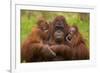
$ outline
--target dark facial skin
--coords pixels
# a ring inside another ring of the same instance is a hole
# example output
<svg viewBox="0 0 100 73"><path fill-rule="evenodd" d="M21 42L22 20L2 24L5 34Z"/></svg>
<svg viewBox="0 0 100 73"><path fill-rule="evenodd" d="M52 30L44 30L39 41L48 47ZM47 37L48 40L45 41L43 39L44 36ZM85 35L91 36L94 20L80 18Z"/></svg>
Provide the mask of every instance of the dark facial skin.
<svg viewBox="0 0 100 73"><path fill-rule="evenodd" d="M64 33L62 29L58 28L56 28L56 31L54 33L54 37L56 42L61 42L64 38Z"/></svg>
<svg viewBox="0 0 100 73"><path fill-rule="evenodd" d="M54 32L53 36L55 40L55 42L60 43L64 40L64 36L65 32L64 34L65 29L66 21L65 23L65 18L62 16L57 16L53 22L53 26Z"/></svg>

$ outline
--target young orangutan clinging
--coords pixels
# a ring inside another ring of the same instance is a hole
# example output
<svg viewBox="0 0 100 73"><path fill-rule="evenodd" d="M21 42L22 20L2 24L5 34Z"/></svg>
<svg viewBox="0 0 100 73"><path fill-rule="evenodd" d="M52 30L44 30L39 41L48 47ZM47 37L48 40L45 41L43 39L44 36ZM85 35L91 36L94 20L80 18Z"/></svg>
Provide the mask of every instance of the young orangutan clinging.
<svg viewBox="0 0 100 73"><path fill-rule="evenodd" d="M38 26L37 27L33 27L31 32L24 42L22 43L21 48L21 62L25 61L26 62L40 61L44 61L48 60L53 57L55 56L55 52L54 54L51 49L50 50L48 44L46 44L48 40L49 34L49 25L46 20L42 19L40 20L38 20L37 24Z"/></svg>
<svg viewBox="0 0 100 73"><path fill-rule="evenodd" d="M85 41L79 31L77 27L78 26L71 26L69 29L68 33L65 38L66 40L66 44L70 46L71 48L71 52L72 54L71 59L76 60L82 60L89 59L89 50L86 45Z"/></svg>

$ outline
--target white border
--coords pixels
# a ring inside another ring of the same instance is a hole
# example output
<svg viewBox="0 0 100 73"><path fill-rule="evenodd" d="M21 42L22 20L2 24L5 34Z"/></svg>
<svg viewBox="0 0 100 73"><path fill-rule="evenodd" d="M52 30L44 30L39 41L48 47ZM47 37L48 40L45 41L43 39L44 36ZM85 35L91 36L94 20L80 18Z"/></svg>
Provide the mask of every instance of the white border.
<svg viewBox="0 0 100 73"><path fill-rule="evenodd" d="M11 58L11 70L12 72L27 71L32 71L47 70L60 69L75 68L86 68L90 66L91 67L95 66L96 64L96 55L95 57L96 51L96 45L95 47L96 43L94 42L96 42L94 38L95 38L95 9L92 7L84 8L84 5L83 7L79 7L75 6L74 7L68 6L53 6L39 5L19 4L15 4L15 7L13 7L12 16L12 32L11 37L12 35L11 41L12 39L11 49L12 47L11 51L12 55L11 56L12 60ZM90 60L76 61L68 61L54 62L50 62L44 63L46 62L38 63L33 63L21 64L20 61L20 42L19 44L20 40L20 9L38 10L57 11L73 12L83 12L90 13Z"/></svg>

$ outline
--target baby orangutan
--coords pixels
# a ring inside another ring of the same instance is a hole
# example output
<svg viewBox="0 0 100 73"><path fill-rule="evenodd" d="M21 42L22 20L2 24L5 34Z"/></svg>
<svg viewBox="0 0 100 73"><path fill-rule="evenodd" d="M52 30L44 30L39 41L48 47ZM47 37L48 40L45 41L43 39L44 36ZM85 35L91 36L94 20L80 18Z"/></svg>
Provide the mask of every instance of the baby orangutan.
<svg viewBox="0 0 100 73"><path fill-rule="evenodd" d="M72 54L71 59L76 60L82 60L89 59L89 50L86 45L85 41L79 31L77 27L76 26L72 26L71 28L70 26L68 33L65 38L66 40L66 44L71 47L71 52Z"/></svg>

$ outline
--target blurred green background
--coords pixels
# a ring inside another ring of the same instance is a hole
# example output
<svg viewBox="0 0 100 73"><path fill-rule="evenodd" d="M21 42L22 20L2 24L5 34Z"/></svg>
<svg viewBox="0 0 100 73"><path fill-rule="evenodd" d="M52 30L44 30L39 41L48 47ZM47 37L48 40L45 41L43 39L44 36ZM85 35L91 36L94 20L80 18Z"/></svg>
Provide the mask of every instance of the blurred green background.
<svg viewBox="0 0 100 73"><path fill-rule="evenodd" d="M70 25L76 25L79 29L79 30L83 37L86 41L87 46L89 49L89 26L90 22L89 24L90 16L90 14L88 13L74 12L61 12L47 11L42 11L28 10L21 10L21 17L20 15L21 21L21 25L20 23L21 27L21 43L24 39L25 41L25 39L28 35L32 29L33 25L35 28L37 26L36 22L37 24L37 18L40 16L44 17L47 21L51 22L55 17L59 15L63 15L66 19L67 23Z"/></svg>

